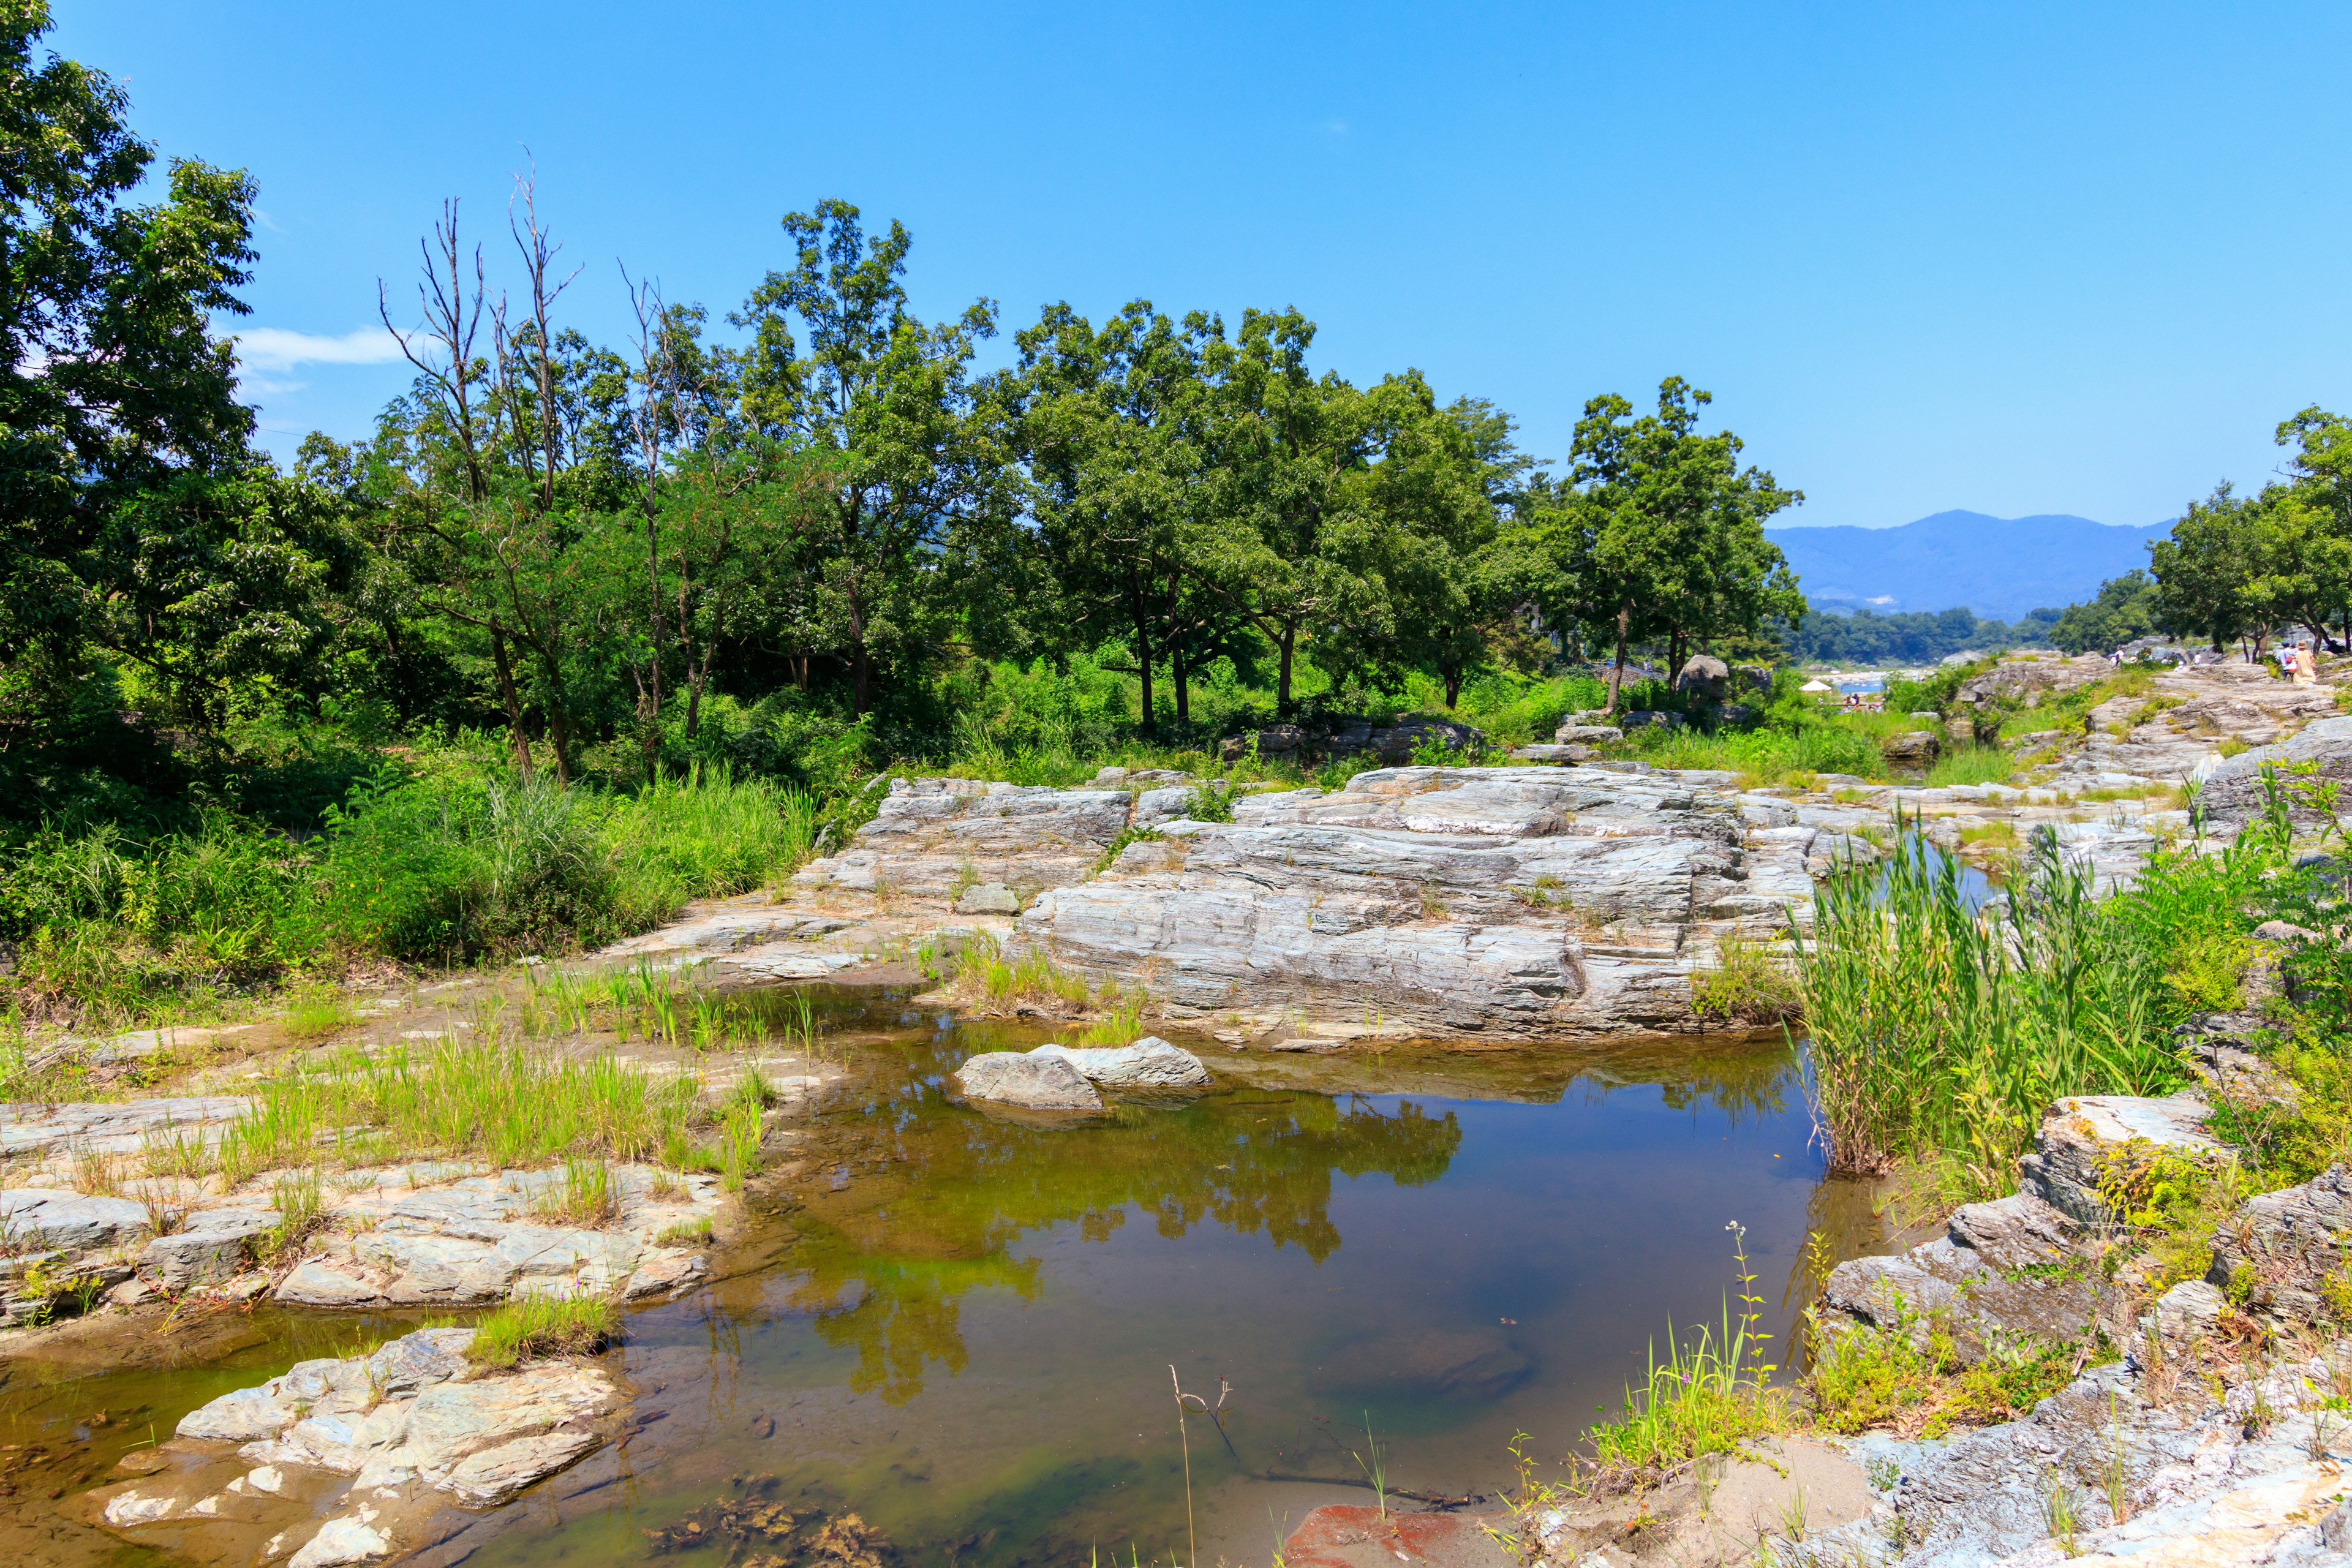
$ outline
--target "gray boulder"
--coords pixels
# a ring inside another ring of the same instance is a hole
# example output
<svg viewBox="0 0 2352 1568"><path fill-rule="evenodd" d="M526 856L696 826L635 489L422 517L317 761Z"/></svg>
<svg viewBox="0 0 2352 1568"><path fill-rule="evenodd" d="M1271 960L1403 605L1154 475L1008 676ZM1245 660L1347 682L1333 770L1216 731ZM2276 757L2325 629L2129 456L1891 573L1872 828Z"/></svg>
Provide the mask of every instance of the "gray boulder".
<svg viewBox="0 0 2352 1568"><path fill-rule="evenodd" d="M1181 1089L1206 1086L1212 1077L1196 1057L1157 1037L1147 1037L1121 1048L1072 1047L1052 1043L1036 1048L1029 1056L1055 1056L1071 1063L1089 1082L1101 1088L1134 1089Z"/></svg>
<svg viewBox="0 0 2352 1568"><path fill-rule="evenodd" d="M1556 730L1554 742L1560 745L1574 744L1593 745L1622 742L1624 731L1614 725L1583 722L1571 719L1562 722Z"/></svg>
<svg viewBox="0 0 2352 1568"><path fill-rule="evenodd" d="M1047 1053L993 1052L970 1058L955 1075L966 1097L1031 1110L1099 1113L1105 1108L1099 1094L1074 1063L1063 1056Z"/></svg>
<svg viewBox="0 0 2352 1568"><path fill-rule="evenodd" d="M1698 655L1690 658L1677 675L1675 684L1677 689L1705 703L1718 704L1727 700L1731 672L1725 661L1707 655Z"/></svg>
<svg viewBox="0 0 2352 1568"><path fill-rule="evenodd" d="M2295 763L2316 763L2315 777L2352 781L2352 715L2320 719L2291 738L2221 760L2204 779L2198 801L2211 823L2240 826L2262 812L2266 801L2262 774L2266 764L2284 775ZM2299 826L2315 826L2319 818L2305 810L2294 813Z"/></svg>

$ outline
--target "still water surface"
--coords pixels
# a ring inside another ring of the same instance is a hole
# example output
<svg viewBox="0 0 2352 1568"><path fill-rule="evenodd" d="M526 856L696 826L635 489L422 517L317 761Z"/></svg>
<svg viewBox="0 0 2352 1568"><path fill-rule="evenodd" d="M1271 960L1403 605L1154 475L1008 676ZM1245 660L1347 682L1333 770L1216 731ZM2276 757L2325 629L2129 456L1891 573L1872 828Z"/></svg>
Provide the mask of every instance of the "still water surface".
<svg viewBox="0 0 2352 1568"><path fill-rule="evenodd" d="M917 1563L1084 1563L1091 1547L1182 1548L1186 1509L1171 1374L1224 1411L1223 1432L1193 1415L1190 1456L1202 1561L1265 1562L1278 1529L1323 1500L1357 1500L1369 1420L1391 1486L1448 1495L1490 1489L1507 1477L1515 1431L1540 1456L1563 1454L1602 1404L1613 1407L1669 1323L1717 1319L1732 1271L1730 1222L1740 1221L1780 1350L1804 1296L1804 1238L1820 1228L1842 1255L1871 1240L1867 1213L1843 1184L1825 1182L1789 1054L1778 1042L1478 1054L1408 1048L1330 1058L1234 1057L1208 1045L1217 1089L1195 1100L1129 1104L1093 1126L1036 1126L956 1103L941 1081L970 1053L1038 1044L1045 1029L957 1019L871 994L834 999L828 1047L846 1053L850 1080L810 1122L787 1175L757 1195L771 1260L687 1300L632 1314L621 1361L652 1421L629 1446L629 1478L494 1539L472 1561L486 1567L648 1562L649 1539L753 1473L774 1476L770 1497L859 1514ZM247 1365L30 1386L20 1373L0 1421L10 1441L109 1404L161 1423L258 1373ZM717 1546L665 1554L682 1568L727 1560Z"/></svg>

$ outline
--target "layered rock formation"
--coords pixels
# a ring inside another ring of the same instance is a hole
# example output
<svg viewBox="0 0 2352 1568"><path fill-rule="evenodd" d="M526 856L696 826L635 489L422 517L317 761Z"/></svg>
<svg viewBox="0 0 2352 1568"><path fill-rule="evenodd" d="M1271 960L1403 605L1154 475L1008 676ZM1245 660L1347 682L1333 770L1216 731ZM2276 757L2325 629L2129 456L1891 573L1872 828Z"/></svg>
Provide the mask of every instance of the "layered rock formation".
<svg viewBox="0 0 2352 1568"><path fill-rule="evenodd" d="M1688 975L1731 930L1761 933L1809 917L1814 876L1875 850L1855 832L1881 816L1738 793L1728 773L1616 767L1395 768L1360 773L1337 792L1311 788L1237 797L1230 824L1192 820L1193 790L1055 790L948 780L895 781L876 818L844 853L812 863L793 879L793 908L950 911L964 889L996 882L1018 894L1022 911L1007 933L1014 950L1148 991L1167 1013L1266 1027L1286 1017L1437 1036L1596 1037L1682 1026L1690 1019Z"/></svg>

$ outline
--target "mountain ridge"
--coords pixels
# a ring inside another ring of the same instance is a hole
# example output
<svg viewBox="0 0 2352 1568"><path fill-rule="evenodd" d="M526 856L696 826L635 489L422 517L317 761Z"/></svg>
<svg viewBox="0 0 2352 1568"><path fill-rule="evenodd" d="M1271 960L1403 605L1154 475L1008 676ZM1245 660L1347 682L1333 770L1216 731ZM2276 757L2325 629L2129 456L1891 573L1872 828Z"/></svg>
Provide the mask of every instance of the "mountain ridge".
<svg viewBox="0 0 2352 1568"><path fill-rule="evenodd" d="M2147 563L2146 544L2168 532L2171 520L2142 527L2107 524L2069 514L2041 514L2008 519L1955 509L1888 528L1790 526L1769 529L1767 536L1782 550L1815 610L1842 611L1867 608L1885 613L1966 607L1980 617L2011 622L2037 608L2056 608L2094 596L2102 582Z"/></svg>

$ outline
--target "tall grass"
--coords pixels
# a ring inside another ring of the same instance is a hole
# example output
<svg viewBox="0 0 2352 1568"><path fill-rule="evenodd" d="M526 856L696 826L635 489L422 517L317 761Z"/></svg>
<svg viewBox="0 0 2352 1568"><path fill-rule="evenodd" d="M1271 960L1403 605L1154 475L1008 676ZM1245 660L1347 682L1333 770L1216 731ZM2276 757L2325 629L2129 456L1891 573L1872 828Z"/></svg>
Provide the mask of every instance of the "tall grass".
<svg viewBox="0 0 2352 1568"><path fill-rule="evenodd" d="M476 1335L465 1351L467 1358L487 1367L510 1369L526 1359L590 1353L601 1349L619 1332L619 1313L610 1301L593 1298L561 1299L530 1295L488 1313L476 1324Z"/></svg>
<svg viewBox="0 0 2352 1568"><path fill-rule="evenodd" d="M2132 902L2095 900L2087 868L2066 867L2045 839L2035 846L2007 897L1974 910L1962 893L1959 865L1914 837L1881 868L1836 878L1818 893L1813 942L1797 942L1798 966L1811 1041L1809 1086L1833 1169L1877 1172L1902 1156L1939 1151L1958 1154L1979 1187L1995 1190L2052 1099L2071 1093L2165 1093L2184 1079L2165 1028L2170 1013L2164 979L2173 946L2164 936L2174 905L2204 880L2178 857L2155 868Z"/></svg>
<svg viewBox="0 0 2352 1568"><path fill-rule="evenodd" d="M446 1042L375 1058L347 1052L319 1069L306 1067L260 1086L249 1112L228 1128L218 1147L218 1164L232 1187L257 1172L309 1162L316 1152L357 1127L381 1130L359 1144L361 1161L386 1152L481 1158L501 1167L530 1165L565 1156L597 1156L625 1161L652 1158L667 1149L691 1147L686 1132L697 1103L691 1079L657 1078L627 1061L608 1056L575 1060L539 1045L494 1039Z"/></svg>
<svg viewBox="0 0 2352 1568"><path fill-rule="evenodd" d="M1641 1388L1628 1387L1620 1417L1597 1423L1586 1435L1601 1467L1654 1474L1689 1458L1733 1451L1745 1440L1785 1428L1790 1419L1785 1393L1771 1386L1775 1366L1765 1359L1771 1336L1760 1327L1762 1304L1744 1247L1744 1228L1736 1222L1727 1227L1733 1234L1741 1313L1732 1314L1727 1294L1718 1325L1700 1325L1695 1339L1681 1335L1668 1323L1666 1359L1658 1359L1654 1342L1649 1349L1645 1378Z"/></svg>
<svg viewBox="0 0 2352 1568"><path fill-rule="evenodd" d="M2016 770L2016 759L1998 746L1968 745L1945 750L1927 772L1925 783L1929 787L1941 787L1957 784L1981 784L2005 782Z"/></svg>
<svg viewBox="0 0 2352 1568"><path fill-rule="evenodd" d="M457 772L408 776L385 769L326 811L324 834L300 844L259 823L210 812L196 829L137 843L109 824L76 837L50 828L0 850L0 937L24 938L20 982L38 1008L115 1022L199 988L239 990L379 957L427 965L593 947L662 923L688 900L753 889L798 865L811 853L820 812L808 792L714 767L656 779L632 795ZM329 1023L299 1011L289 1023L299 1032Z"/></svg>
<svg viewBox="0 0 2352 1568"><path fill-rule="evenodd" d="M1885 765L1874 740L1867 733L1829 723L1809 724L1792 732L1777 730L1698 731L1695 730L1644 729L1629 737L1629 754L1660 768L1718 769L1739 774L1751 784L1777 784L1800 773L1837 773L1880 780L1886 776Z"/></svg>

